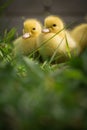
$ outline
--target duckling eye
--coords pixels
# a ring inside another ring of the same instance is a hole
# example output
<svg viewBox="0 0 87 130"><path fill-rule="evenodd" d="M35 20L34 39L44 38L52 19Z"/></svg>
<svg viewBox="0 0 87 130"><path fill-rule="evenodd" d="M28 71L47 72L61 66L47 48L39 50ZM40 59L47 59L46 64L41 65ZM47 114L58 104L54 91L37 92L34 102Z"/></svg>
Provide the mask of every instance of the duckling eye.
<svg viewBox="0 0 87 130"><path fill-rule="evenodd" d="M36 28L31 29L34 30L36 30Z"/></svg>
<svg viewBox="0 0 87 130"><path fill-rule="evenodd" d="M53 27L56 27L58 25L54 24L53 23Z"/></svg>

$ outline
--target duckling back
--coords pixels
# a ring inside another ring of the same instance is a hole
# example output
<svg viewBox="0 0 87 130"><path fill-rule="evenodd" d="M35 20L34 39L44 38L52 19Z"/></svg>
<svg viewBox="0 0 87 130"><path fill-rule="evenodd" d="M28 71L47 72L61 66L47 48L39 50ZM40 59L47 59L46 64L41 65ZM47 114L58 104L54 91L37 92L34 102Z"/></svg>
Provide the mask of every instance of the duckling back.
<svg viewBox="0 0 87 130"><path fill-rule="evenodd" d="M83 50L87 47L87 23L82 23L84 24L81 24L77 26L71 31L71 35L74 39L76 41L78 48L79 46L80 52L80 53L84 51Z"/></svg>

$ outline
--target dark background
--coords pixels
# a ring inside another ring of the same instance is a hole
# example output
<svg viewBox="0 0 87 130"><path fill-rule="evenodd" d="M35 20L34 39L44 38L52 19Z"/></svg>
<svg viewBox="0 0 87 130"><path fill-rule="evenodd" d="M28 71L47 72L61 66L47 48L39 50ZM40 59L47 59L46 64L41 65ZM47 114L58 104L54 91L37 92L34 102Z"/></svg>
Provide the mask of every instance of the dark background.
<svg viewBox="0 0 87 130"><path fill-rule="evenodd" d="M3 13L1 13L0 22L0 32L1 32L7 28L8 29L13 28L11 27L15 27L17 28L19 33L21 33L22 29L22 24L24 20L24 19L34 17L42 21L43 22L45 16L49 15L47 14L52 14L59 15L64 21L67 24L71 22L75 21L74 25L73 26L82 22L87 22L87 0L0 0L0 7L2 7L1 10L3 7ZM7 6L6 4L7 2Z"/></svg>

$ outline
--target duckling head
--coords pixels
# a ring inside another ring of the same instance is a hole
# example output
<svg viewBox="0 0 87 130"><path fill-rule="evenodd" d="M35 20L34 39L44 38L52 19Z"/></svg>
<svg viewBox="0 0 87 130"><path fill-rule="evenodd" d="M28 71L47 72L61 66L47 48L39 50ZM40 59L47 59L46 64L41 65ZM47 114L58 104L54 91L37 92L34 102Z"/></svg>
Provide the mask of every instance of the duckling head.
<svg viewBox="0 0 87 130"><path fill-rule="evenodd" d="M45 33L57 33L61 31L61 33L62 35L62 32L65 32L61 30L65 27L64 26L63 22L59 17L55 16L49 16L45 18L44 23L44 27L45 27L42 32Z"/></svg>
<svg viewBox="0 0 87 130"><path fill-rule="evenodd" d="M34 19L27 19L26 21L25 19L23 26L24 26L23 33L23 38L26 39L32 37L37 37L41 32L41 27L42 29L41 24L38 20Z"/></svg>

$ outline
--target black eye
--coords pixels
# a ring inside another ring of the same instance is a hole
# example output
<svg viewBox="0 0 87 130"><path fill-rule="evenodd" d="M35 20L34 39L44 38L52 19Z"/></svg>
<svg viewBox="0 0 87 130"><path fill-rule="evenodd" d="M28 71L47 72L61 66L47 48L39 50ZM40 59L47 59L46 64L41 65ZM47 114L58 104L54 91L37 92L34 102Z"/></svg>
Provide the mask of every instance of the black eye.
<svg viewBox="0 0 87 130"><path fill-rule="evenodd" d="M36 28L31 29L34 30L36 30Z"/></svg>
<svg viewBox="0 0 87 130"><path fill-rule="evenodd" d="M54 24L53 23L53 27L56 27L58 25Z"/></svg>

